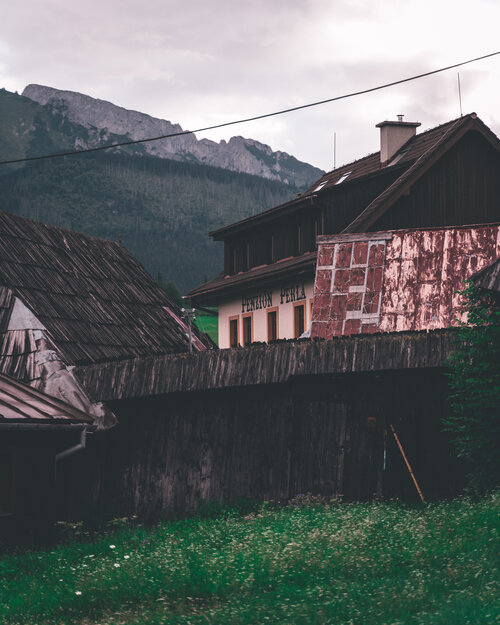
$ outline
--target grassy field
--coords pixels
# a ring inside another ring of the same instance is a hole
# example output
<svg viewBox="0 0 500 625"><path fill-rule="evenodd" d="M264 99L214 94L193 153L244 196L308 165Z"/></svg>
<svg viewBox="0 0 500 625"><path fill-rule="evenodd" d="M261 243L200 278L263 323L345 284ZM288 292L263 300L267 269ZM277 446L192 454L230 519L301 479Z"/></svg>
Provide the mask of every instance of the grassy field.
<svg viewBox="0 0 500 625"><path fill-rule="evenodd" d="M199 329L203 332L207 333L214 342L218 345L218 320L217 316L205 314L197 310L195 322Z"/></svg>
<svg viewBox="0 0 500 625"><path fill-rule="evenodd" d="M494 496L476 503L466 500L410 507L395 503L301 505L276 508L264 506L250 514L222 513L211 519L194 519L164 524L151 530L139 528L109 534L94 541L69 543L51 551L5 556L0 559L0 604L2 624L129 624L301 624L399 625L404 624L439 625L494 624L500 620L499 531L500 496Z"/></svg>

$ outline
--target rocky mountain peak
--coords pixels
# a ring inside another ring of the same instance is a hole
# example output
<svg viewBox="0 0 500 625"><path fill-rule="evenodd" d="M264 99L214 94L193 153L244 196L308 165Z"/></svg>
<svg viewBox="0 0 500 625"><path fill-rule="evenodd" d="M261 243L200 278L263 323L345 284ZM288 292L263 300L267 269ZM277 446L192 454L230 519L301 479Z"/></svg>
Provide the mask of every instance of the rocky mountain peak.
<svg viewBox="0 0 500 625"><path fill-rule="evenodd" d="M298 160L284 152L273 151L271 147L252 139L236 136L227 141L214 142L207 139L198 140L194 134L188 134L143 144L144 151L154 156L181 161L197 162L234 171L256 175L267 179L276 180L299 187L310 184L324 173L319 169ZM72 122L89 130L89 147L95 147L111 134L126 137L134 140L181 132L183 127L167 120L159 119L137 111L125 109L110 102L94 98L77 92L61 90L41 85L29 84L24 90L22 95L51 109Z"/></svg>

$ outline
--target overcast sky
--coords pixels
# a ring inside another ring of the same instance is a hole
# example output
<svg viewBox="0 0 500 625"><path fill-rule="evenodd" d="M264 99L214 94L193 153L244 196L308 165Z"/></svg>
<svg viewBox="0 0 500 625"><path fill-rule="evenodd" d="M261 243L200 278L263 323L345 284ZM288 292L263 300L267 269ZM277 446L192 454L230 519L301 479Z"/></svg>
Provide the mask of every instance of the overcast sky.
<svg viewBox="0 0 500 625"><path fill-rule="evenodd" d="M181 124L187 130L277 110L360 90L500 50L500 0L383 0L210 0L21 0L5 1L0 8L0 86L20 93L29 82L77 91ZM333 168L333 131L337 136L337 166L377 150L379 138L374 124L402 113L407 121L421 121L423 130L460 115L456 72L460 71L463 113L474 111L500 135L500 55L462 68L382 91L261 121L206 133L213 141L237 135L254 138L324 169Z"/></svg>

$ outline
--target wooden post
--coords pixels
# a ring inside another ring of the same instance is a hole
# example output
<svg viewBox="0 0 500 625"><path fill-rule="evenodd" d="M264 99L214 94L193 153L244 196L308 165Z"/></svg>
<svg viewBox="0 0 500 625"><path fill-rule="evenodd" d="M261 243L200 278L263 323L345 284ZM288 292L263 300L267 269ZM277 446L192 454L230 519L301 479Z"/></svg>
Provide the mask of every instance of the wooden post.
<svg viewBox="0 0 500 625"><path fill-rule="evenodd" d="M383 425L382 432L382 465L379 460L377 471L377 498L381 500L383 497L383 489L384 475L386 468L386 455L387 435L387 431L385 425Z"/></svg>
<svg viewBox="0 0 500 625"><path fill-rule="evenodd" d="M390 424L390 427L395 439L395 440L402 455L409 472L418 493L423 504L425 502L424 497L420 488L413 472L410 464L406 456L400 441L392 424Z"/></svg>

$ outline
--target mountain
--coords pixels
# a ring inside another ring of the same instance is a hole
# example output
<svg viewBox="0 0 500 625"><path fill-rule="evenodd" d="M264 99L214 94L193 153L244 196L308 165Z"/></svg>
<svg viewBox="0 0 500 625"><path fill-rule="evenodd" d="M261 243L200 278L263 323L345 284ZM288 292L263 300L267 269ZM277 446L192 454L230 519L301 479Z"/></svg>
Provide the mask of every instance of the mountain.
<svg viewBox="0 0 500 625"><path fill-rule="evenodd" d="M208 239L208 231L251 215L291 199L300 190L291 184L207 165L192 160L187 162L150 156L140 144L117 150L37 161L16 165L0 166L0 210L19 214L54 225L113 240L121 240L155 278L159 271L165 282L174 281L183 293L222 270L223 246ZM85 126L69 119L67 114L48 105L42 105L20 95L0 90L0 161L73 149L77 146L93 145L101 141L118 141L128 137L91 125Z"/></svg>
<svg viewBox="0 0 500 625"><path fill-rule="evenodd" d="M300 161L284 152L274 151L268 146L252 139L247 139L240 136L233 137L227 142L223 140L219 143L205 139L197 140L193 133L158 141L142 144L146 153L157 157L189 162L194 162L259 176L267 179L280 181L295 187L309 186L324 173L319 169ZM89 133L86 147L93 147L105 141L109 142L110 136L122 136L134 140L174 133L183 132L182 126L149 115L117 106L109 102L97 99L75 92L58 90L53 88L30 83L24 90L22 95L51 109L54 115L59 115L70 122L86 129ZM76 147L83 147L81 139Z"/></svg>
<svg viewBox="0 0 500 625"><path fill-rule="evenodd" d="M107 143L126 141L130 137L113 133L104 128L86 127L70 121L65 113L49 105L44 106L26 97L0 89L0 160L11 160L37 156L63 151L70 151L80 148L93 147ZM143 154L147 153L141 144L120 149L115 150L131 154Z"/></svg>

